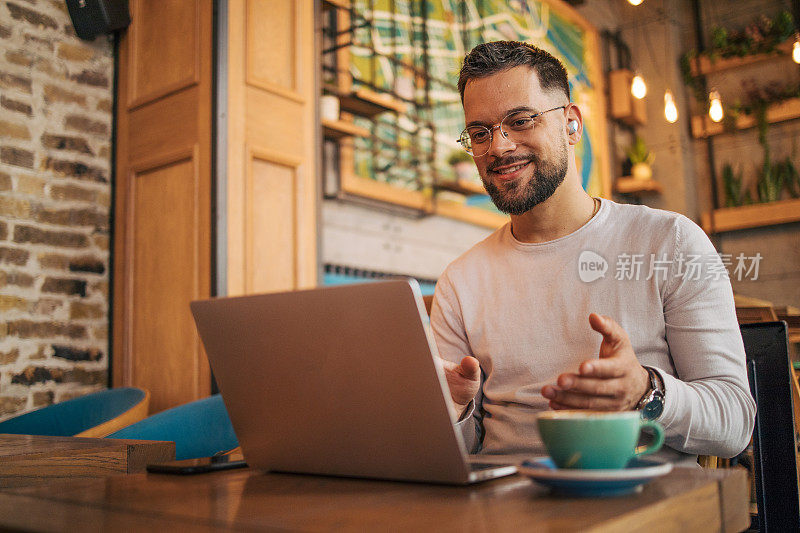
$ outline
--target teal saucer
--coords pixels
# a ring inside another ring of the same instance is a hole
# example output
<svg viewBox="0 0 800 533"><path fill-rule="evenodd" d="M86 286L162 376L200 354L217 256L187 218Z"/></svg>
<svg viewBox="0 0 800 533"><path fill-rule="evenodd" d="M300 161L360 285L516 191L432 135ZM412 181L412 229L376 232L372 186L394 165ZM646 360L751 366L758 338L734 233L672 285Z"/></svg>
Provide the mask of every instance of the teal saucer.
<svg viewBox="0 0 800 533"><path fill-rule="evenodd" d="M669 473L672 469L672 464L652 460L634 459L624 468L612 470L590 469L558 469L549 457L544 457L523 462L518 468L518 472L529 477L534 481L550 488L553 492L563 495L578 497L605 497L622 496L641 491L643 485L655 478Z"/></svg>

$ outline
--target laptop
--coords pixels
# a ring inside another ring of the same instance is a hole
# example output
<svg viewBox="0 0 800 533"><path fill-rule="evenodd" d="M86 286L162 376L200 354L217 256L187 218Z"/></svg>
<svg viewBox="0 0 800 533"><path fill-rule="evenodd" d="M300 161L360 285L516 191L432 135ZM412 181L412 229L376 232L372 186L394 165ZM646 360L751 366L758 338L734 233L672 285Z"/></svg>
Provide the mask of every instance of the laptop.
<svg viewBox="0 0 800 533"><path fill-rule="evenodd" d="M452 484L468 484L515 473L516 466L476 463L469 459L459 430L454 427L449 408L449 391L433 338L427 326L427 316L417 281L404 279L297 291L196 301L190 305L209 360L247 463L252 467L270 471Z"/></svg>

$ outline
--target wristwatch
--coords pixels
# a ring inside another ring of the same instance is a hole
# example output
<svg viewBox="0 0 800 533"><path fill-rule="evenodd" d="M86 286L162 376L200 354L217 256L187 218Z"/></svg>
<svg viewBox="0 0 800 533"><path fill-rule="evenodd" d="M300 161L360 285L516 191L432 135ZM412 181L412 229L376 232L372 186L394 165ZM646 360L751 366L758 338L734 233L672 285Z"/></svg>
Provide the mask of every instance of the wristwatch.
<svg viewBox="0 0 800 533"><path fill-rule="evenodd" d="M659 377L655 370L649 367L644 367L648 373L650 381L650 387L644 394L636 405L636 409L641 411L642 418L649 420L655 420L662 414L664 407L665 393Z"/></svg>

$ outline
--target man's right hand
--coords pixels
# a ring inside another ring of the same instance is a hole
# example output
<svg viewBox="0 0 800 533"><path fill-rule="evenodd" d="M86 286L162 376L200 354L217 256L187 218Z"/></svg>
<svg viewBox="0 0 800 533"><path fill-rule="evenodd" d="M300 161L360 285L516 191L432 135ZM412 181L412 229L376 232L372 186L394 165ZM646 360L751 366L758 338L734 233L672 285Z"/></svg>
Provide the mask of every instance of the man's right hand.
<svg viewBox="0 0 800 533"><path fill-rule="evenodd" d="M454 363L443 359L442 363L452 398L457 407L465 408L477 393L480 387L480 367L477 359L470 356L465 356L459 364Z"/></svg>

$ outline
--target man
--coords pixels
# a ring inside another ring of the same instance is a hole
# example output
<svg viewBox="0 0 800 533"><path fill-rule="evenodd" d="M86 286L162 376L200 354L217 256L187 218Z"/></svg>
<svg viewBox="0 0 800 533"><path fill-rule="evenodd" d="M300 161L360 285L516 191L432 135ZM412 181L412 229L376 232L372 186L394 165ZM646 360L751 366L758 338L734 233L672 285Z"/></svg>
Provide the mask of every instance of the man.
<svg viewBox="0 0 800 533"><path fill-rule="evenodd" d="M459 85L467 127L461 137L462 146L472 154L485 188L498 208L511 215L511 221L450 264L436 286L431 322L454 402L462 415L458 423L472 452L495 454L543 453L535 422L536 414L547 409L642 410L646 417L657 419L666 429L666 444L659 456L673 461L694 459L696 454L732 457L747 447L753 427L755 406L749 391L743 345L737 323L731 287L718 255L703 231L683 215L591 198L581 187L574 151L583 131L581 110L570 99L566 70L551 54L525 43L494 42L479 45L467 55L460 74Z"/></svg>

